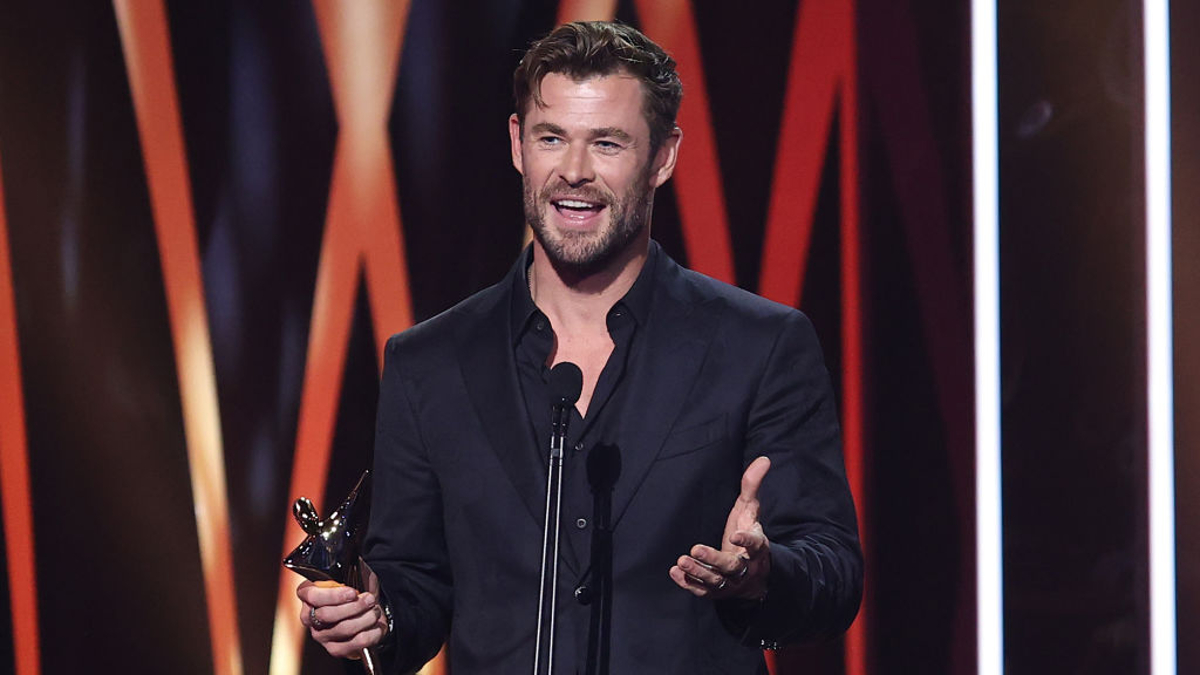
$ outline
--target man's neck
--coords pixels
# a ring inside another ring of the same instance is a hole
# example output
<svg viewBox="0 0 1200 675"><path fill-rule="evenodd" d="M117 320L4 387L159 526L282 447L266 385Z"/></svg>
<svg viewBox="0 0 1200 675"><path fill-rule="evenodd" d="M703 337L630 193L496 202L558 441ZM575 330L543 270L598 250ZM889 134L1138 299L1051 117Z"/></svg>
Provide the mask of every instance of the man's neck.
<svg viewBox="0 0 1200 675"><path fill-rule="evenodd" d="M648 237L640 237L603 269L590 274L576 277L559 271L551 263L535 239L533 261L529 271L530 291L536 305L548 317L559 334L581 336L599 333L607 334L607 313L632 287L647 260L649 243Z"/></svg>

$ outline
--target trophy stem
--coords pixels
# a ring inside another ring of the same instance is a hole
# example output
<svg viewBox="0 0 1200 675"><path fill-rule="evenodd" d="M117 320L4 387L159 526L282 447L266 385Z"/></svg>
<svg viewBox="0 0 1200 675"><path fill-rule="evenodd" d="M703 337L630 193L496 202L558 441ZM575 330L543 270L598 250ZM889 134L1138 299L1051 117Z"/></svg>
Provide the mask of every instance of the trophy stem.
<svg viewBox="0 0 1200 675"><path fill-rule="evenodd" d="M364 669L368 675L378 675L379 671L376 665L377 661L370 647L362 650L362 662Z"/></svg>

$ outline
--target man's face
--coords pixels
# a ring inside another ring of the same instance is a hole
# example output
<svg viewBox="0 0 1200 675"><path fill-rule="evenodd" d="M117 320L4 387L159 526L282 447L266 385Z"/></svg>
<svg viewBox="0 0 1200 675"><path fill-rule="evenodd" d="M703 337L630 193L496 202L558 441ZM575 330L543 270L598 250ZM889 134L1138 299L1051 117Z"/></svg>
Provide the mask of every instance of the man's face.
<svg viewBox="0 0 1200 675"><path fill-rule="evenodd" d="M515 114L509 121L514 164L523 177L525 217L538 242L555 266L586 274L600 270L638 238L650 221L654 190L668 179L673 169L679 138L678 132L666 139L657 153L651 157L649 126L643 112L643 90L638 80L620 73L578 81L554 72L545 77L541 85L542 106L531 103L525 115L523 135Z"/></svg>

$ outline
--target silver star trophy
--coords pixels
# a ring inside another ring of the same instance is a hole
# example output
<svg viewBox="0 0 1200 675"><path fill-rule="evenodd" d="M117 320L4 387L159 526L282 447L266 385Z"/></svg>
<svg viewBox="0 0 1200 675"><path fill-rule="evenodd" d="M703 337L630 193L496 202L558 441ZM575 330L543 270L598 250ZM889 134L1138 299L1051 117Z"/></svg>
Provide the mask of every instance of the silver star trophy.
<svg viewBox="0 0 1200 675"><path fill-rule="evenodd" d="M312 502L307 497L300 497L293 505L293 516L307 535L304 541L284 559L283 566L314 582L331 582L349 586L361 592L365 589L372 572L360 555L362 537L366 528L366 509L362 504L369 501L369 470L364 472L353 489L336 510L323 520L319 516ZM376 675L378 661L369 648L362 651L362 661L368 675Z"/></svg>

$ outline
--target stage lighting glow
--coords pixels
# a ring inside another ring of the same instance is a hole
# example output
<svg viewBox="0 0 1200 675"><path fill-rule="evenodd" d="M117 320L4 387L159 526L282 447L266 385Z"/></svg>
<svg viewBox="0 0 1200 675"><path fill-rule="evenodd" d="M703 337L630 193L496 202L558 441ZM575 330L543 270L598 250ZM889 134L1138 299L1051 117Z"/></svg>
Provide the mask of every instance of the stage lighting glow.
<svg viewBox="0 0 1200 675"><path fill-rule="evenodd" d="M1144 0L1143 9L1145 88L1146 263L1147 311L1147 401L1149 483L1151 675L1172 675L1176 674L1175 539L1173 403L1171 150L1169 0Z"/></svg>
<svg viewBox="0 0 1200 675"><path fill-rule="evenodd" d="M1003 671L1003 591L1000 393L999 256L998 158L996 0L973 0L971 13L972 51L972 125L974 196L974 312L976 399L976 540L977 576L977 659L979 675L1000 675Z"/></svg>

